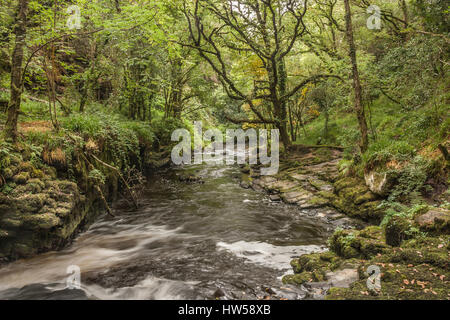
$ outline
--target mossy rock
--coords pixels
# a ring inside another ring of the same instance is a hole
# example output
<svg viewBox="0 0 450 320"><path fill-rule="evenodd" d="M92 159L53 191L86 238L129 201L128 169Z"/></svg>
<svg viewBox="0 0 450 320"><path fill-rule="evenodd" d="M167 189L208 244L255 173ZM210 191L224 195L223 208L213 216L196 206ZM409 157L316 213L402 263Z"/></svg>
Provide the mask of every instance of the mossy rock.
<svg viewBox="0 0 450 320"><path fill-rule="evenodd" d="M448 291L450 274L449 269L449 263L450 235L435 237L422 237L403 241L401 247L391 248L367 261L361 261L358 270L361 279L347 288L331 288L328 292L326 299L335 300L393 299L416 300L446 300L450 298ZM379 266L381 273L381 292L368 291L366 270L373 265Z"/></svg>
<svg viewBox="0 0 450 320"><path fill-rule="evenodd" d="M18 154L12 154L9 156L10 162L10 164L13 166L19 166L23 161L22 156Z"/></svg>
<svg viewBox="0 0 450 320"><path fill-rule="evenodd" d="M313 272L319 271L323 274L325 274L325 271L330 271L334 270L340 266L341 259L332 252L328 251L323 253L316 253L303 255L299 258L291 261L291 266L293 267L294 273ZM317 281L322 281L321 279Z"/></svg>
<svg viewBox="0 0 450 320"><path fill-rule="evenodd" d="M48 197L48 194L44 193L39 193L37 194L28 194L17 198L16 203L17 209L21 211L22 213L31 212L38 212L44 205Z"/></svg>
<svg viewBox="0 0 450 320"><path fill-rule="evenodd" d="M338 193L344 189L350 189L354 187L360 187L365 185L360 180L353 177L344 177L339 179L334 183L334 185L335 189Z"/></svg>
<svg viewBox="0 0 450 320"><path fill-rule="evenodd" d="M430 232L436 234L450 234L450 210L445 209L441 208L434 208L423 214L416 215L415 221L416 225L422 230L426 232Z"/></svg>
<svg viewBox="0 0 450 320"><path fill-rule="evenodd" d="M253 180L250 176L249 174L242 173L241 175L241 179L240 186L246 189L248 189L252 186L252 182Z"/></svg>
<svg viewBox="0 0 450 320"><path fill-rule="evenodd" d="M365 184L363 180L352 177L345 177L336 181L334 184L336 195L326 194L326 193L322 195L329 199L333 207L345 213L351 217L356 218L376 224L379 224L382 220L385 214L384 210L380 208L381 201L379 201L377 196L371 192Z"/></svg>
<svg viewBox="0 0 450 320"><path fill-rule="evenodd" d="M282 279L283 284L288 284L295 285L299 286L305 283L314 281L314 276L312 272L304 272L300 274L288 275L284 276Z"/></svg>
<svg viewBox="0 0 450 320"><path fill-rule="evenodd" d="M20 172L20 173L16 175L13 177L13 181L17 184L25 184L28 180L30 177L30 176L29 172Z"/></svg>
<svg viewBox="0 0 450 320"><path fill-rule="evenodd" d="M317 208L319 208L324 207L329 205L330 203L328 199L318 196L314 196L311 198L307 199L306 203L312 207Z"/></svg>
<svg viewBox="0 0 450 320"><path fill-rule="evenodd" d="M370 258L384 251L388 247L384 242L382 229L378 227L372 226L360 231L352 230L337 230L332 236L329 241L330 249L339 256L347 259L356 258L363 258L365 259Z"/></svg>
<svg viewBox="0 0 450 320"><path fill-rule="evenodd" d="M375 194L370 191L367 191L367 192L363 194L356 197L354 202L357 206L358 205L368 202L374 201L378 199L378 198Z"/></svg>
<svg viewBox="0 0 450 320"><path fill-rule="evenodd" d="M400 246L404 240L407 240L412 238L411 230L412 226L412 221L407 218L400 216L393 216L389 221L385 227L385 237L387 245L396 246Z"/></svg>
<svg viewBox="0 0 450 320"><path fill-rule="evenodd" d="M10 228L12 229L19 228L23 225L23 221L22 219L14 218L5 218L0 221L2 227L9 229Z"/></svg>
<svg viewBox="0 0 450 320"><path fill-rule="evenodd" d="M31 256L36 253L36 250L29 245L20 243L13 245L13 251L15 256L22 258L26 258Z"/></svg>
<svg viewBox="0 0 450 320"><path fill-rule="evenodd" d="M78 189L77 184L71 181L63 180L62 181L58 181L58 184L59 190L65 193L72 193L70 194L78 193Z"/></svg>
<svg viewBox="0 0 450 320"><path fill-rule="evenodd" d="M415 248L406 248L399 250L393 251L385 255L384 260L395 263L401 263L411 265L416 265L425 264L441 268L448 271L449 269L450 258L449 255L448 250L443 251L435 250L430 250L430 248L424 247L419 249Z"/></svg>
<svg viewBox="0 0 450 320"><path fill-rule="evenodd" d="M69 215L71 213L72 209L67 207L59 207L55 209L54 209L57 216L61 217L65 217Z"/></svg>
<svg viewBox="0 0 450 320"><path fill-rule="evenodd" d="M45 184L40 179L34 178L32 179L30 179L27 183L27 185L30 189L32 193L39 193L45 188Z"/></svg>
<svg viewBox="0 0 450 320"><path fill-rule="evenodd" d="M404 264L390 264L378 263L381 271L381 290L377 292L368 289L367 284L367 277L351 285L349 289L341 288L331 288L326 297L327 300L445 300L449 299L448 292L449 281L445 279L448 277L448 273L441 269L435 268L431 272L429 266L421 265L411 267ZM366 270L373 262L362 265L361 269Z"/></svg>
<svg viewBox="0 0 450 320"><path fill-rule="evenodd" d="M24 217L24 222L27 227L31 229L34 229L47 230L57 226L61 224L61 220L55 214L51 213L43 213L45 214L40 214L32 215Z"/></svg>
<svg viewBox="0 0 450 320"><path fill-rule="evenodd" d="M27 161L28 162L24 162L20 163L19 168L20 171L27 172L30 174L36 169L33 165L32 163Z"/></svg>
<svg viewBox="0 0 450 320"><path fill-rule="evenodd" d="M48 176L53 180L57 178L57 172L56 168L48 166L49 167L45 167L44 172L44 174Z"/></svg>
<svg viewBox="0 0 450 320"><path fill-rule="evenodd" d="M14 173L12 169L8 167L8 168L3 169L2 173L3 177L7 180L11 179L14 175Z"/></svg>
<svg viewBox="0 0 450 320"><path fill-rule="evenodd" d="M33 178L42 179L46 178L46 176L42 170L38 169L34 169L31 173L31 177Z"/></svg>

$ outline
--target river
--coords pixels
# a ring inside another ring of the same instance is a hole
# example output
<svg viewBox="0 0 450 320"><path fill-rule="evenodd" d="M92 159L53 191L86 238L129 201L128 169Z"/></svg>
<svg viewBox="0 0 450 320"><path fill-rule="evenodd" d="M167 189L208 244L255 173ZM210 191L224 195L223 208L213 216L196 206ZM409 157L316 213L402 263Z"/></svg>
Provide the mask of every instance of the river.
<svg viewBox="0 0 450 320"><path fill-rule="evenodd" d="M61 251L45 253L30 259L16 261L0 269L0 299L236 299L308 299L307 292L302 289L283 285L280 278L291 271L290 260L303 254L324 250L327 238L333 229L331 225L296 207L270 201L267 195L250 189L244 189L239 186L239 167L219 165L194 165L187 168L180 168L150 176L140 209L131 211L124 203L119 202L114 207L115 218L106 215L100 218L86 231L80 234L70 246ZM81 273L81 289L69 289L66 284L67 268L71 265L79 266ZM186 169L202 179L202 183L188 183L180 181L179 176L185 174Z"/></svg>

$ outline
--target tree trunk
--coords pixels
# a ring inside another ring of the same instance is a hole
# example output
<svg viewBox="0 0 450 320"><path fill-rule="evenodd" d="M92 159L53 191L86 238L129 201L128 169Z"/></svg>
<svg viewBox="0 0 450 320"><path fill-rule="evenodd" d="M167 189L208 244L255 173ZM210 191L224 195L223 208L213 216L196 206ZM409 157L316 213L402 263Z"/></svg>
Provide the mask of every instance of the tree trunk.
<svg viewBox="0 0 450 320"><path fill-rule="evenodd" d="M328 106L325 106L324 111L325 120L323 136L324 140L326 141L328 140L329 126L329 111Z"/></svg>
<svg viewBox="0 0 450 320"><path fill-rule="evenodd" d="M367 152L368 144L368 128L364 108L362 104L362 92L358 69L356 55L356 49L353 37L353 33L351 13L350 7L349 0L344 0L345 4L346 18L346 27L347 39L349 47L349 54L351 61L352 66L353 82L354 96L355 94L354 109L358 120L361 137L360 148L362 153Z"/></svg>
<svg viewBox="0 0 450 320"><path fill-rule="evenodd" d="M291 145L291 141L289 137L287 126L288 121L287 116L288 118L286 102L281 102L279 106L279 116L280 126L279 124L280 135L285 149L288 149ZM284 59L281 59L275 67L279 68L278 69L278 74L279 78L278 89L279 96L284 96L286 92L287 86L287 75L285 63Z"/></svg>
<svg viewBox="0 0 450 320"><path fill-rule="evenodd" d="M291 106L291 103L288 104L289 122L291 135L291 139L294 143L295 142L297 137L296 136L296 132L295 127L293 121Z"/></svg>
<svg viewBox="0 0 450 320"><path fill-rule="evenodd" d="M23 83L22 80L22 65L24 53L24 49L26 40L26 28L27 18L28 0L19 0L17 11L16 24L14 31L15 37L15 43L11 63L11 91L6 124L5 126L6 136L16 142L17 138L17 125L20 108Z"/></svg>
<svg viewBox="0 0 450 320"><path fill-rule="evenodd" d="M408 28L409 24L409 17L407 5L405 0L399 0L400 3L399 4L403 13L404 23L404 28Z"/></svg>

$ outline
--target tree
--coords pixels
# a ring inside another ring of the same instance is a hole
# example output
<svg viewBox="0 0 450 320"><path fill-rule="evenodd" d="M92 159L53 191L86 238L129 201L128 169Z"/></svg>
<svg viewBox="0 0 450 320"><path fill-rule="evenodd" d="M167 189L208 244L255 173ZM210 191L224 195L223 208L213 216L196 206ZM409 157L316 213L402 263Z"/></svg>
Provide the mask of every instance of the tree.
<svg viewBox="0 0 450 320"><path fill-rule="evenodd" d="M354 98L354 110L356 114L358 121L361 137L360 147L362 154L367 150L369 142L368 137L368 128L366 119L365 112L362 102L362 92L358 69L356 54L356 48L353 37L353 30L351 12L349 0L344 0L346 16L345 15L346 25L346 32L347 40L349 48L349 56L351 61L353 82Z"/></svg>
<svg viewBox="0 0 450 320"><path fill-rule="evenodd" d="M6 137L12 139L15 143L17 139L17 125L20 108L23 84L22 79L23 76L22 71L22 66L24 54L24 48L26 44L27 20L28 0L19 0L17 8L16 23L14 30L15 40L14 48L11 61L11 92L7 115L7 119L5 129Z"/></svg>
<svg viewBox="0 0 450 320"><path fill-rule="evenodd" d="M299 90L309 83L318 81L332 75L320 74L312 75L289 89L287 85L286 57L291 54L296 42L307 32L304 20L307 10L308 2L297 0L274 1L270 0L243 0L235 1L195 0L192 8L184 2L183 11L187 21L190 34L191 42L183 45L195 48L203 59L212 67L230 98L245 103L256 116L256 119L237 119L229 116L230 121L236 123L271 124L276 126L280 131L280 135L283 143L287 149L291 144L287 128L288 118L287 103ZM255 58L259 61L260 67L263 71L261 77L254 77L248 81L241 81L232 75L232 65L229 60L243 56L248 59ZM268 101L271 107L268 116L254 104L258 100Z"/></svg>

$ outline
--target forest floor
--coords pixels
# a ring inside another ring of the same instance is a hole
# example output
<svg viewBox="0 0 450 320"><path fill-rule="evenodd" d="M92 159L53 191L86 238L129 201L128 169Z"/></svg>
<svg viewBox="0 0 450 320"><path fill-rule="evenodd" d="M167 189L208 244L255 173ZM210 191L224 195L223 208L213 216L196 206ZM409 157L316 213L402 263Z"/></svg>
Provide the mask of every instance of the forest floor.
<svg viewBox="0 0 450 320"><path fill-rule="evenodd" d="M295 275L284 276L283 282L306 287L316 298L340 299L450 299L449 287L450 267L450 211L446 209L424 206L412 214L394 216L384 223L387 213L382 204L385 199L371 192L363 179L350 175L339 168L342 152L332 148L312 148L299 146L281 161L280 172L275 176L260 176L258 168L242 167L241 187L268 192L272 201L281 201L298 206L302 209L321 209L313 212L332 220L341 220L343 214L352 218L356 218L371 224L369 227L349 228L343 223L328 241L329 252L301 256L291 262Z"/></svg>

